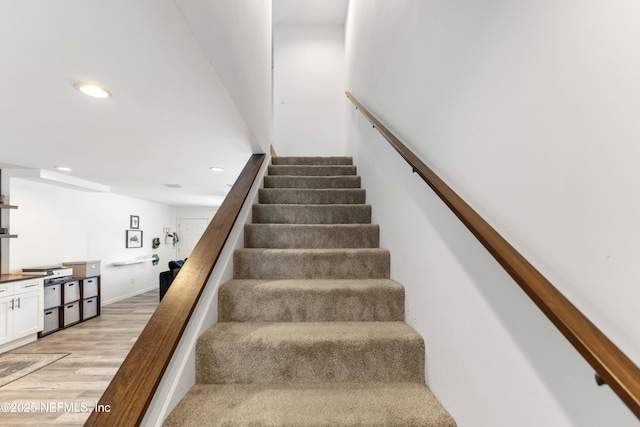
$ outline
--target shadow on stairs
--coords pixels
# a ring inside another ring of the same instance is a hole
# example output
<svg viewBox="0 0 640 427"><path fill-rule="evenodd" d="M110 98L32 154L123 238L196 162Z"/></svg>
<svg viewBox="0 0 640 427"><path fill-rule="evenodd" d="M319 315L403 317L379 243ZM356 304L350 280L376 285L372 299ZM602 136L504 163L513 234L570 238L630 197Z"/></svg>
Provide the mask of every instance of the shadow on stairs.
<svg viewBox="0 0 640 427"><path fill-rule="evenodd" d="M252 213L253 223L245 227L245 247L234 254L234 279L222 285L219 291L219 321L200 337L196 349L196 384L165 421L165 426L415 426L454 427L454 421L424 384L424 343L422 337L404 323L404 288L390 278L390 253L379 247L379 228L371 223L371 206L365 204L365 194L350 157L274 157Z"/></svg>

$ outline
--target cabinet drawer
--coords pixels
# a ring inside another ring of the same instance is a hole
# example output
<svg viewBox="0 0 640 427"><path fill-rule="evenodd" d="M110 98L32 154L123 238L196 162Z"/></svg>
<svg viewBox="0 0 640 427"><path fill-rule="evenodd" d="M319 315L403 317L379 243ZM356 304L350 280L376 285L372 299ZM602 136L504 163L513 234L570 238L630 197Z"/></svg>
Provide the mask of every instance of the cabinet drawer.
<svg viewBox="0 0 640 427"><path fill-rule="evenodd" d="M80 290L79 281L68 282L64 283L64 302L65 304L69 302L76 301L80 299Z"/></svg>
<svg viewBox="0 0 640 427"><path fill-rule="evenodd" d="M64 327L71 325L80 321L80 303L79 301L72 304L65 305L64 308L63 321L64 319Z"/></svg>
<svg viewBox="0 0 640 427"><path fill-rule="evenodd" d="M43 335L56 330L60 328L60 316L59 318L60 308L55 308L53 309L45 310L44 315L44 325L43 329L41 333Z"/></svg>
<svg viewBox="0 0 640 427"><path fill-rule="evenodd" d="M93 277L91 278L87 278L82 280L83 293L82 296L84 299L99 295L98 294L98 277Z"/></svg>
<svg viewBox="0 0 640 427"><path fill-rule="evenodd" d="M83 320L85 320L97 316L98 308L98 298L96 297L83 300Z"/></svg>
<svg viewBox="0 0 640 427"><path fill-rule="evenodd" d="M7 284L3 285L0 285L0 298L11 295L13 295L13 285Z"/></svg>
<svg viewBox="0 0 640 427"><path fill-rule="evenodd" d="M55 284L57 285L46 286L44 289L44 307L45 309L62 305L62 284Z"/></svg>
<svg viewBox="0 0 640 427"><path fill-rule="evenodd" d="M43 285L43 281L40 279L33 280L24 280L18 281L14 283L14 294L19 294L29 292L38 291L42 289Z"/></svg>

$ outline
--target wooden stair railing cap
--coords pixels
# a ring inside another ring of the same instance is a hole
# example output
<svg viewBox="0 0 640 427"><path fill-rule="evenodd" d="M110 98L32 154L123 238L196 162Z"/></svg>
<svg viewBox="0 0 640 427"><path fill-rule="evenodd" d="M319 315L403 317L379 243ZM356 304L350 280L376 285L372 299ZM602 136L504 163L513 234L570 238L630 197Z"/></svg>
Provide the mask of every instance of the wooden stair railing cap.
<svg viewBox="0 0 640 427"><path fill-rule="evenodd" d="M255 179L265 158L265 154L254 154L250 158L198 243L174 280L162 301L154 313L98 403L98 408L109 409L102 412L93 412L84 426L136 426L140 424L159 384L223 248Z"/></svg>

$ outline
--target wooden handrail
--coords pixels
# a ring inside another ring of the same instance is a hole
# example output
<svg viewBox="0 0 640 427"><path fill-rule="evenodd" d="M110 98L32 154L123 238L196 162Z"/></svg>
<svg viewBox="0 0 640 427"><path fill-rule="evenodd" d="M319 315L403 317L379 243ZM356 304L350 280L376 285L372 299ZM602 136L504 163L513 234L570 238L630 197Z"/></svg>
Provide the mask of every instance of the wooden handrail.
<svg viewBox="0 0 640 427"><path fill-rule="evenodd" d="M347 97L422 178L485 247L594 369L597 377L609 385L636 416L640 419L640 369L616 346L580 311L477 213L357 100L350 92L346 92Z"/></svg>
<svg viewBox="0 0 640 427"><path fill-rule="evenodd" d="M140 424L184 331L230 233L261 166L265 158L265 154L254 154L250 158L234 185L213 218L202 237L172 283L169 289L98 403L98 407L108 407L108 412L93 412L84 426L136 426Z"/></svg>

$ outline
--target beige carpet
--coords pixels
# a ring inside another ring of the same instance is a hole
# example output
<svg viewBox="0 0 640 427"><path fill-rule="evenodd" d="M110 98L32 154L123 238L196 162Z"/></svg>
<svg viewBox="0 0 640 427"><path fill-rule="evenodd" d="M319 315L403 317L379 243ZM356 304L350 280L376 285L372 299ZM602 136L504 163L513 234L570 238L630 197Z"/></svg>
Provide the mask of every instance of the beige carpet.
<svg viewBox="0 0 640 427"><path fill-rule="evenodd" d="M4 386L16 380L34 372L68 355L68 353L35 353L31 354L23 353L7 353L0 356L0 387Z"/></svg>
<svg viewBox="0 0 640 427"><path fill-rule="evenodd" d="M274 158L252 211L252 223L245 227L245 245L234 252L234 278L220 286L218 297L218 322L200 336L196 348L196 384L165 421L164 427L211 426L329 427L378 426L455 427L455 422L425 384L425 348L423 338L404 321L404 287L390 278L390 252L380 246L379 226L372 223L372 206L366 204L366 194L351 158L279 158Z"/></svg>

